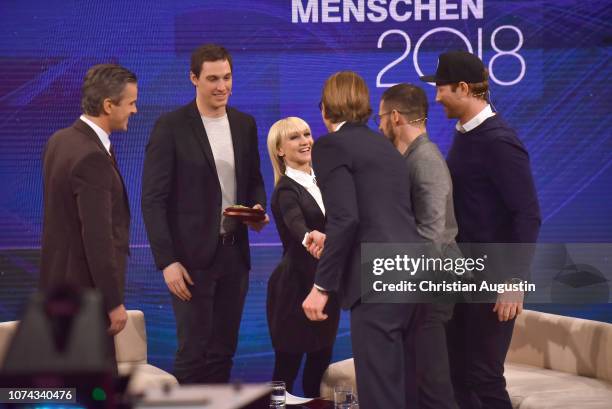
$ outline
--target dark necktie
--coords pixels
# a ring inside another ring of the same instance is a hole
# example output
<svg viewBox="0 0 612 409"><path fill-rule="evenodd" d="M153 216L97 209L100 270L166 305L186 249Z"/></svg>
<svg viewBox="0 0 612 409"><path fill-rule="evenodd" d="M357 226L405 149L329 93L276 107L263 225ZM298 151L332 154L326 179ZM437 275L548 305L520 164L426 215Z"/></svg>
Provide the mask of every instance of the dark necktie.
<svg viewBox="0 0 612 409"><path fill-rule="evenodd" d="M110 155L112 159L113 163L116 168L118 168L118 164L116 158L115 152L112 144L109 149Z"/></svg>

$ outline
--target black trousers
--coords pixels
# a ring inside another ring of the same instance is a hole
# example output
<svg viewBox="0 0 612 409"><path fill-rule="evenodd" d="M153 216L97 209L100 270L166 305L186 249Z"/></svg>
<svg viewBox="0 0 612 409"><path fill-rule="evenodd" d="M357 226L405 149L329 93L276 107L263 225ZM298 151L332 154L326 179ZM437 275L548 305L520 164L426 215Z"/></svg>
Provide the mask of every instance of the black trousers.
<svg viewBox="0 0 612 409"><path fill-rule="evenodd" d="M359 404L360 408L367 409L392 408L397 409L437 409L456 408L448 372L448 359L446 354L444 324L450 312L449 307L438 304L380 304L358 303L351 309L351 335L356 373Z"/></svg>
<svg viewBox="0 0 612 409"><path fill-rule="evenodd" d="M109 364L111 370L112 376L116 378L119 376L118 369L118 365L116 357L115 336L108 335L107 340L107 353ZM108 329L110 326L110 319L108 313L104 312L104 321L105 329Z"/></svg>
<svg viewBox="0 0 612 409"><path fill-rule="evenodd" d="M239 328L248 286L248 268L238 246L219 243L212 265L205 270L188 271L194 282L194 286L187 285L192 294L191 300L183 301L172 294L173 306L177 329L178 347L175 359L174 372L180 384L199 383L227 383L230 378L234 355L237 347Z"/></svg>
<svg viewBox="0 0 612 409"><path fill-rule="evenodd" d="M415 364L416 382L415 382L418 408L454 409L458 408L454 395L450 372L447 347L446 326L452 316L454 304L444 303L433 303L429 304L419 304L414 334Z"/></svg>
<svg viewBox="0 0 612 409"><path fill-rule="evenodd" d="M329 347L318 351L306 353L291 353L275 351L275 363L274 367L273 380L278 381L284 381L288 392L293 393L293 387L304 355L306 355L306 360L303 371L302 384L305 397L315 398L320 396L320 384L324 373L331 361L333 347Z"/></svg>
<svg viewBox="0 0 612 409"><path fill-rule="evenodd" d="M489 303L475 303L471 304L456 304L453 317L449 323L447 329L448 348L452 380L457 401L461 409L513 409L506 388L506 382L503 375L505 358L511 341L514 324L514 320L505 322L498 322L497 314L492 311L494 305Z"/></svg>
<svg viewBox="0 0 612 409"><path fill-rule="evenodd" d="M411 334L414 328L416 306L412 304L379 304L358 302L351 310L351 337L356 375L357 391L360 408L365 409L391 408L398 409L406 409L410 407L408 403L409 394L405 387L409 382L408 378L413 375L414 351L412 347Z"/></svg>

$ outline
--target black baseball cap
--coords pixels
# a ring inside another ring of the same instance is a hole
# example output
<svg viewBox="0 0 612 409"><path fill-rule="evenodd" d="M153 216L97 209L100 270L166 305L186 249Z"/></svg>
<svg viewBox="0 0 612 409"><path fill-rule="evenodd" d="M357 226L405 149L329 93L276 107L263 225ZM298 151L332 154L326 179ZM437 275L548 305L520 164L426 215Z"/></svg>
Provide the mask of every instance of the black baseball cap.
<svg viewBox="0 0 612 409"><path fill-rule="evenodd" d="M472 83L479 83L485 81L485 68L483 63L477 56L465 51L452 51L441 54L438 58L438 66L434 75L421 76L420 79L425 82L432 82L438 85L444 85L461 82Z"/></svg>

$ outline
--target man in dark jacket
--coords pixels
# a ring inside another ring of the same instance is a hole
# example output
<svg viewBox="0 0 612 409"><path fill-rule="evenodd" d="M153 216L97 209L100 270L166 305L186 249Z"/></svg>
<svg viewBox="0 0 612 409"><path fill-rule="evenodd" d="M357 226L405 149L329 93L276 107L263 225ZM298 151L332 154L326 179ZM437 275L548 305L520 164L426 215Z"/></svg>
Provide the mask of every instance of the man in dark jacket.
<svg viewBox="0 0 612 409"><path fill-rule="evenodd" d="M417 232L411 206L410 189L406 189L408 171L401 155L383 136L369 129L366 124L371 112L368 90L364 80L357 73L345 71L334 74L325 82L322 99L322 116L329 132L315 143L313 151L313 163L326 210L326 236L323 250L315 275L315 284L303 304L304 311L310 320L327 320L324 308L328 299L328 292L340 293L342 307L351 311L351 335L360 407L366 409L383 408L406 409L414 404L408 397L406 385L413 381L414 350L409 339L416 322L416 304L402 303L368 302L370 290L362 288L361 263L361 243L412 243L421 241ZM316 254L322 245L314 240L308 248Z"/></svg>
<svg viewBox="0 0 612 409"><path fill-rule="evenodd" d="M205 45L192 52L190 77L196 92L195 100L177 110L162 115L155 125L146 149L142 188L142 212L156 267L163 271L163 277L171 294L177 329L178 346L174 370L179 383L225 383L229 381L238 338L238 334L248 283L250 264L247 226L222 215L224 209L236 204L263 209L267 203L261 174L256 124L254 118L227 105L232 87L232 59L226 49L217 45ZM268 221L267 215L263 222L249 223L252 229L259 231Z"/></svg>
<svg viewBox="0 0 612 409"><path fill-rule="evenodd" d="M87 72L83 86L82 106L83 114L71 127L56 132L49 140L45 148L43 160L44 194L44 212L40 285L42 289L49 290L62 285L68 285L79 288L95 288L101 293L108 316L110 334L115 335L123 329L127 320L127 314L124 304L125 271L129 249L129 236L130 214L125 186L117 165L114 151L109 136L113 131L127 131L129 117L136 112L137 87L136 76L126 69L114 64L101 64L93 67Z"/></svg>
<svg viewBox="0 0 612 409"><path fill-rule="evenodd" d="M445 256L460 256L455 239L458 231L454 213L451 177L445 161L436 144L430 140L426 128L428 109L427 97L423 89L415 85L403 83L388 88L381 97L377 119L380 131L390 140L404 159L409 172L409 179L405 183L405 187L411 191L412 207L418 234ZM451 384L447 350L445 325L450 318L454 305L448 301L437 300L439 302L419 305L420 323L414 335L416 355L416 377L421 380L416 396L421 407L456 408Z"/></svg>
<svg viewBox="0 0 612 409"><path fill-rule="evenodd" d="M455 212L459 228L457 241L478 248L490 248L483 243L533 243L537 240L540 224L540 211L527 151L515 133L497 113L493 112L488 102L488 74L479 58L467 52L457 51L440 55L436 75L421 77L425 82L435 82L437 90L436 101L442 104L448 117L458 119L453 143L447 157L447 163L452 177ZM497 297L495 304L487 303L457 304L448 329L448 340L451 371L456 398L461 408L512 409L503 374L505 357L511 340L515 317L522 312L522 293L505 293ZM529 263L528 254L520 256L509 274L501 274L502 262L488 272L489 278L501 281L521 280Z"/></svg>

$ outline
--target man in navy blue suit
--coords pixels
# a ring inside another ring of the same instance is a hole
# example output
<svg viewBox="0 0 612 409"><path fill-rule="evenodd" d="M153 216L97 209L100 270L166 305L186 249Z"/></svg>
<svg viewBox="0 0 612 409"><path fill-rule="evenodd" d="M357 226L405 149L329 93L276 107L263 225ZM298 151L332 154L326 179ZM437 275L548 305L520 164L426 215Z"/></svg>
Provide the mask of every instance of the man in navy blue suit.
<svg viewBox="0 0 612 409"><path fill-rule="evenodd" d="M383 303L365 302L369 292L361 288L361 243L410 243L422 241L417 232L411 206L410 189L405 186L409 179L408 170L401 155L382 135L369 129L366 124L371 112L368 90L364 80L354 72L344 71L332 75L324 85L321 108L323 119L330 133L318 139L313 148L313 163L326 210L325 242L312 236L308 249L315 254L323 248L315 277L315 284L302 306L309 319L317 321L327 319L324 309L328 299L328 292L340 293L342 308L351 310L351 335L360 407L365 409L384 408L403 409L412 407L406 385L413 381L414 350L409 339L417 321L417 304L405 303Z"/></svg>

